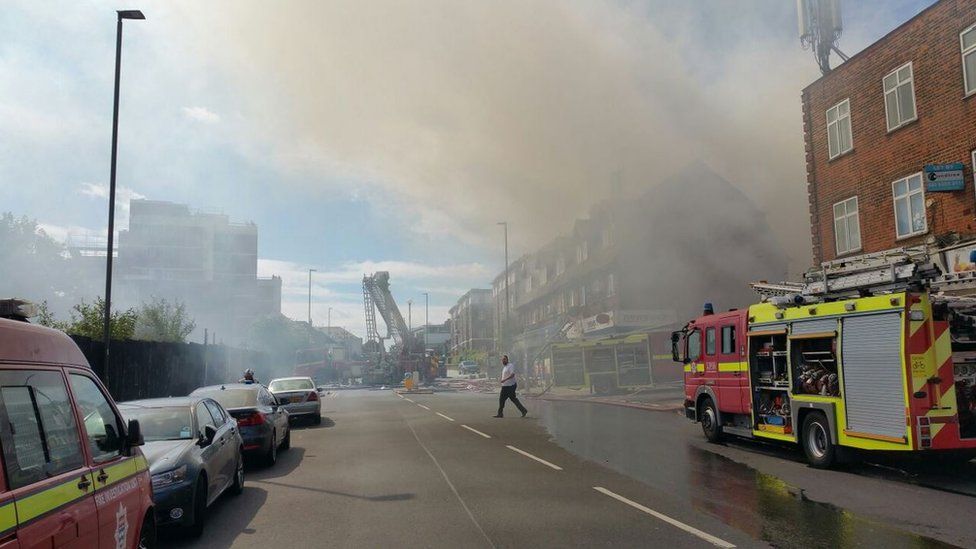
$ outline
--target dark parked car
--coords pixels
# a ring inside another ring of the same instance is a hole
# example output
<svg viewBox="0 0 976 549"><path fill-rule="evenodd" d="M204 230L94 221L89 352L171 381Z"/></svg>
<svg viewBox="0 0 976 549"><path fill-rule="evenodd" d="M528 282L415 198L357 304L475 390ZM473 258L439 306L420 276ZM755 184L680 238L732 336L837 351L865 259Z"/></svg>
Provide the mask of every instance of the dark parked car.
<svg viewBox="0 0 976 549"><path fill-rule="evenodd" d="M236 383L203 387L194 390L190 396L214 398L235 419L243 440L243 446L245 454L260 456L268 466L273 465L277 460L278 449L287 450L290 446L290 433L288 412L264 386L256 383Z"/></svg>
<svg viewBox="0 0 976 549"><path fill-rule="evenodd" d="M288 412L290 418L295 419L302 417L310 419L316 425L321 424L321 401L313 380L309 377L290 377L286 378L279 378L271 381L268 388Z"/></svg>
<svg viewBox="0 0 976 549"><path fill-rule="evenodd" d="M202 534L207 508L225 491L237 496L243 489L243 442L236 423L216 401L202 397L181 397L130 401L119 404L119 409L127 420L139 420L145 442L143 452L149 463L158 526L181 526L189 528L196 535Z"/></svg>

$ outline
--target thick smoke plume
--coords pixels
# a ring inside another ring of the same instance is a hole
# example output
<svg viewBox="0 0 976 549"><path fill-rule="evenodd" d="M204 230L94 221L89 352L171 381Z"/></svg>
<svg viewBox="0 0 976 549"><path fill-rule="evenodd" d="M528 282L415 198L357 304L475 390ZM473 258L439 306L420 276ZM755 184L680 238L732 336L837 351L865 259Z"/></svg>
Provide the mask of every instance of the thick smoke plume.
<svg viewBox="0 0 976 549"><path fill-rule="evenodd" d="M183 47L212 56L216 78L227 78L241 89L242 114L258 138L252 152L299 173L307 173L309 184L339 178L363 196L389 195L383 204L397 204L390 214L413 220L418 233L456 234L471 244L485 244L497 220L511 220L515 245L535 246L563 231L592 204L615 193L635 194L663 181L687 164L698 159L744 191L767 214L779 241L791 257L794 271L808 266L809 253L799 89L815 77L815 66L792 40L791 8L780 2L760 2L784 28L747 35L715 35L710 24L765 29L768 12L744 10L739 2L659 2L639 8L628 3L547 1L308 1L274 5L253 1L183 5L182 24L196 25Z"/></svg>

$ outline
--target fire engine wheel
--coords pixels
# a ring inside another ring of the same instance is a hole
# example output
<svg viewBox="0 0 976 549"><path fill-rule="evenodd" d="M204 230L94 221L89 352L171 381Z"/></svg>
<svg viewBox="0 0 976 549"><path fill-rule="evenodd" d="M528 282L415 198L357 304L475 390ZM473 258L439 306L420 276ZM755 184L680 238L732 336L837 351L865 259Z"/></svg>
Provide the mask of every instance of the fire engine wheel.
<svg viewBox="0 0 976 549"><path fill-rule="evenodd" d="M802 430L802 446L809 465L815 468L828 468L833 465L836 457L836 448L831 439L829 423L824 415L818 412L813 412L805 417Z"/></svg>
<svg viewBox="0 0 976 549"><path fill-rule="evenodd" d="M157 546L157 537L154 511L150 510L144 519L140 531L140 535L137 548L141 549L155 549Z"/></svg>
<svg viewBox="0 0 976 549"><path fill-rule="evenodd" d="M718 416L715 406L711 398L706 398L701 405L699 417L705 437L710 442L718 442L722 437L722 427L719 423Z"/></svg>

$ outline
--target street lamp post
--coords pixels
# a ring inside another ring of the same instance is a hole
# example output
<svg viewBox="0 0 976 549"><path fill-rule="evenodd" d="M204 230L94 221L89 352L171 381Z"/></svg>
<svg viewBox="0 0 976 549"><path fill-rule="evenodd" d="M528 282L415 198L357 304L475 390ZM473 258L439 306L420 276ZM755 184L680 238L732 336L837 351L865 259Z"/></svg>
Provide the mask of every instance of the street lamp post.
<svg viewBox="0 0 976 549"><path fill-rule="evenodd" d="M509 267L508 244L508 222L506 221L496 223L504 227L504 245L505 275L505 297L506 301L505 308L505 320L502 328L504 337L503 344L507 345L507 339L510 316L510 303L509 280Z"/></svg>
<svg viewBox="0 0 976 549"><path fill-rule="evenodd" d="M318 271L315 269L308 269L308 323L311 328L312 326L311 306L312 294L312 273Z"/></svg>
<svg viewBox="0 0 976 549"><path fill-rule="evenodd" d="M429 321L429 293L424 291L425 301L425 318L424 335L425 353L429 345L428 341Z"/></svg>
<svg viewBox="0 0 976 549"><path fill-rule="evenodd" d="M332 307L328 307L327 324L327 332L328 330L330 337L331 335L331 315Z"/></svg>
<svg viewBox="0 0 976 549"><path fill-rule="evenodd" d="M114 239L114 223L116 184L118 131L122 35L123 19L142 20L146 18L140 10L122 10L117 12L117 34L114 91L113 118L111 154L108 223L106 271L106 281L103 334L104 338L104 357L103 372L108 373L109 365L110 332L112 274Z"/></svg>
<svg viewBox="0 0 976 549"><path fill-rule="evenodd" d="M413 303L412 299L408 299L407 301L408 307L408 332L412 332L412 303Z"/></svg>

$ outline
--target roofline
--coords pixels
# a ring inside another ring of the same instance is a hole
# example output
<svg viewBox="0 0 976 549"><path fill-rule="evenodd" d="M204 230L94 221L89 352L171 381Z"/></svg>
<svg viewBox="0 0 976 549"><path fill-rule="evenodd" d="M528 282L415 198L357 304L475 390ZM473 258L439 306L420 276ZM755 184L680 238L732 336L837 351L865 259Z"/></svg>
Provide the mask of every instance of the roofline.
<svg viewBox="0 0 976 549"><path fill-rule="evenodd" d="M885 41L911 23L917 19L923 17L928 12L947 0L937 0L914 16L903 22L887 33L861 50L847 58L849 59L827 73L822 75L801 90L804 94L811 88L841 70L859 57L879 46L881 42Z"/></svg>

